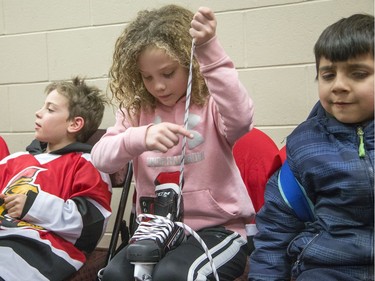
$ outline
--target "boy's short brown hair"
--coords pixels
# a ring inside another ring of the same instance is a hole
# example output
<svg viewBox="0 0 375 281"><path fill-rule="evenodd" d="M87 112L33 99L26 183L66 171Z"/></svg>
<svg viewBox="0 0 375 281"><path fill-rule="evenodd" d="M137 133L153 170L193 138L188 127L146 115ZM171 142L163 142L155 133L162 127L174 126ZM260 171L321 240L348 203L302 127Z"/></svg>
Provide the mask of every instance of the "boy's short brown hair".
<svg viewBox="0 0 375 281"><path fill-rule="evenodd" d="M76 140L80 142L86 142L99 127L103 118L105 106L108 102L107 98L100 89L94 86L88 86L83 79L76 76L70 81L64 81L54 82L48 85L45 90L47 95L55 90L60 94L67 98L69 115L68 120L71 120L76 117L82 117L85 121L82 129L76 134Z"/></svg>

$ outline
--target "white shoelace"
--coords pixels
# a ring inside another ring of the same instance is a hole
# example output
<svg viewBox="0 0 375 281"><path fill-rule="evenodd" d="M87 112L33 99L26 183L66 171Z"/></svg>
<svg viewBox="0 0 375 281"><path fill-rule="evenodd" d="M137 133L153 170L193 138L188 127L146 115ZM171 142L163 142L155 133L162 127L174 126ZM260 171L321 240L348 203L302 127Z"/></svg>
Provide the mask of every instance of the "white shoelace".
<svg viewBox="0 0 375 281"><path fill-rule="evenodd" d="M129 241L136 241L148 239L154 240L158 239L162 243L168 238L169 234L173 231L174 223L170 220L164 217L156 215L152 215L152 219L149 215L144 214L140 214L137 218L139 225L137 229ZM151 219L152 220L146 220Z"/></svg>
<svg viewBox="0 0 375 281"><path fill-rule="evenodd" d="M194 56L194 50L195 46L194 41L192 41L191 52L190 60L189 73L187 87L186 95L186 99L184 117L184 129L188 130L188 121L190 102L191 97L192 81L193 60ZM179 184L181 191L183 186L184 170L186 147L187 140L186 136L183 136L182 143L182 150L180 166L180 175Z"/></svg>
<svg viewBox="0 0 375 281"><path fill-rule="evenodd" d="M216 281L220 281L215 264L207 246L197 233L187 225L181 222L173 222L168 218L160 216L148 214L141 214L136 218L139 225L136 231L133 235L131 239L136 241L139 240L150 239L154 240L158 239L162 244L173 230L175 224L186 232L192 235L200 244L209 260L213 275L215 276ZM195 46L192 40L190 63L187 89L186 96L186 101L184 119L184 128L188 130L188 119L190 102L192 85L192 74L194 51ZM180 168L180 172L179 185L181 191L182 189L184 174L184 169L186 145L186 136L184 136L182 140L182 150ZM179 213L180 204L177 205L178 210L177 213Z"/></svg>
<svg viewBox="0 0 375 281"><path fill-rule="evenodd" d="M205 252L205 253L209 260L211 268L216 280L219 281L217 270L212 257L207 246L197 233L187 225L181 222L174 222L167 218L155 215L145 214L140 214L137 218L137 220L140 224L133 237L138 240L145 239L158 239L163 242L172 230L174 225L176 225L184 229L184 231L192 235L201 245ZM188 130L188 119L192 85L192 75L194 52L195 45L193 40L192 42L188 81L187 87L184 120L184 128ZM181 191L182 189L184 174L184 168L186 148L186 136L184 136L182 140L182 150L180 168L180 174L179 185ZM146 222L144 220L145 218L152 219ZM178 203L178 213L180 212Z"/></svg>

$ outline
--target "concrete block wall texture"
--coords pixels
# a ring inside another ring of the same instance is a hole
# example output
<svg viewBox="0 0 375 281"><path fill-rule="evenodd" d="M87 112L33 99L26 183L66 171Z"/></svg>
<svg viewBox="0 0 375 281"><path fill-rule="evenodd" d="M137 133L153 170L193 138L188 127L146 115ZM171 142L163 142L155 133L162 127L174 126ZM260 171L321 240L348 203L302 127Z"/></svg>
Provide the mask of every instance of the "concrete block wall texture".
<svg viewBox="0 0 375 281"><path fill-rule="evenodd" d="M318 98L313 50L313 45L324 28L341 18L356 13L374 14L374 0L237 0L233 1L221 0L184 0L176 1L154 0L133 1L115 0L64 0L31 0L0 0L0 134L8 144L11 152L24 150L34 137L35 111L41 107L45 98L44 87L52 81L66 79L79 75L86 78L88 82L106 91L108 78L115 41L127 23L133 19L139 10L159 7L171 3L182 5L194 11L200 6L208 6L214 10L218 21L217 34L223 46L236 65L241 80L248 90L255 103L255 126L269 134L279 147L283 146L285 138L297 125L305 119ZM105 128L114 124L114 108L108 107L101 127Z"/></svg>

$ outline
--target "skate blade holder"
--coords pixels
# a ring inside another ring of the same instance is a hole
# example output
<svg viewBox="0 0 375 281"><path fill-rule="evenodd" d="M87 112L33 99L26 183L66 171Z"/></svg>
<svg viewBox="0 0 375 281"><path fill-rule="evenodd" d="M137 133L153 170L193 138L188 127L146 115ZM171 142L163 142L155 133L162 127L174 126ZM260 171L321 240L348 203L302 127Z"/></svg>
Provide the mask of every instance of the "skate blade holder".
<svg viewBox="0 0 375 281"><path fill-rule="evenodd" d="M152 279L152 272L154 267L156 263L146 262L131 262L134 266L134 275L135 281L151 281Z"/></svg>

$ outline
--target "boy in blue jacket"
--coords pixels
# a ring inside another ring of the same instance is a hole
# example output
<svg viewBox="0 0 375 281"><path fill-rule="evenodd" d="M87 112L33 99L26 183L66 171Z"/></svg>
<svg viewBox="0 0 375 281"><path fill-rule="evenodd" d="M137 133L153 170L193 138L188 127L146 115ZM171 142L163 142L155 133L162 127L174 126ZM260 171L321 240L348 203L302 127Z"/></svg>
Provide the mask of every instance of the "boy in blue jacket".
<svg viewBox="0 0 375 281"><path fill-rule="evenodd" d="M314 46L319 94L319 101L306 121L299 125L287 139L287 161L294 176L301 186L313 208L315 218L311 221L305 222L298 219L295 212L286 202L280 191L278 172L273 175L266 187L265 204L256 217L258 232L254 239L255 249L250 258L250 266L249 281L260 280L320 280L324 281L373 280L374 276L374 111L374 17L369 15L356 14L347 18L343 18L325 29Z"/></svg>

